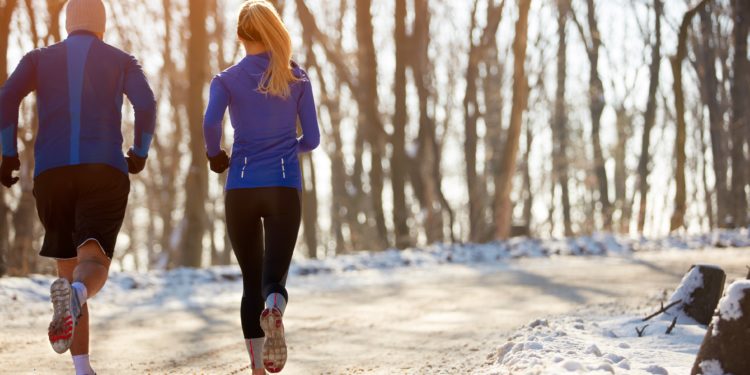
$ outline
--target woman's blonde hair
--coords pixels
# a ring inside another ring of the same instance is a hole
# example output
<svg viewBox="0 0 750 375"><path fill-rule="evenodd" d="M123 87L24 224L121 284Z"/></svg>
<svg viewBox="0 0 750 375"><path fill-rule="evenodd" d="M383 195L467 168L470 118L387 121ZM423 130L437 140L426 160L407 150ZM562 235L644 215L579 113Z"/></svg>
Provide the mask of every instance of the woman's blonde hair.
<svg viewBox="0 0 750 375"><path fill-rule="evenodd" d="M292 48L290 35L274 6L266 0L248 0L242 5L239 16L237 32L241 39L248 41L261 42L270 53L271 61L259 84L258 92L286 98L290 96L290 84L298 81L291 69L291 60Z"/></svg>

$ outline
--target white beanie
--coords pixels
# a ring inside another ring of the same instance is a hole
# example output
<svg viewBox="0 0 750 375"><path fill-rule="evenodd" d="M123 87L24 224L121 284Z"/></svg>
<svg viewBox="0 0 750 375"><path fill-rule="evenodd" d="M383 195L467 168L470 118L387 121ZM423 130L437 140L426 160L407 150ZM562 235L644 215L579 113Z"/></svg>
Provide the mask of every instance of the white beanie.
<svg viewBox="0 0 750 375"><path fill-rule="evenodd" d="M67 5L66 12L66 29L69 34L79 30L84 30L96 33L104 33L106 26L106 14L105 7L102 0L70 0Z"/></svg>

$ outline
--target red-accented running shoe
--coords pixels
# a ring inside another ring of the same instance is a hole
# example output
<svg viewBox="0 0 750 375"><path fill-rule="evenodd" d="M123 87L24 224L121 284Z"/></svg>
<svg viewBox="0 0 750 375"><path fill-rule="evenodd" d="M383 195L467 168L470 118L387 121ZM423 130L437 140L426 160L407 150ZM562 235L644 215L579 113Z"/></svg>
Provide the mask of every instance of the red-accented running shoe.
<svg viewBox="0 0 750 375"><path fill-rule="evenodd" d="M75 292L68 281L62 278L59 278L51 284L50 296L54 311L52 320L50 323L48 331L49 340L55 352L61 354L67 351L70 347L73 341L75 327L77 322L78 314L74 314L72 305L78 298L74 298Z"/></svg>
<svg viewBox="0 0 750 375"><path fill-rule="evenodd" d="M263 349L263 361L265 369L272 373L277 373L281 371L285 365L287 358L287 349L284 336L284 328L282 320L282 313L278 308L274 307L264 309L261 315L260 320L261 327L265 334L265 341Z"/></svg>

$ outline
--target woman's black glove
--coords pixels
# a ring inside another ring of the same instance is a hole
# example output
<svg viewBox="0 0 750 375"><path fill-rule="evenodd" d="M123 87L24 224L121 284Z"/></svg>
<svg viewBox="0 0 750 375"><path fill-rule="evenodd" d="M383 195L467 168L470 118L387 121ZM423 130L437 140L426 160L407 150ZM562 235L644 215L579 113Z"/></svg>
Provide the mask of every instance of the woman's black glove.
<svg viewBox="0 0 750 375"><path fill-rule="evenodd" d="M20 168L20 161L18 156L11 157L7 156L3 156L2 161L0 165L0 181L4 187L10 188L13 185L19 181L19 177L13 177L13 171L18 171Z"/></svg>
<svg viewBox="0 0 750 375"><path fill-rule="evenodd" d="M211 170L216 173L220 174L227 170L230 164L230 160L227 154L223 149L218 154L212 157L207 155L209 162Z"/></svg>
<svg viewBox="0 0 750 375"><path fill-rule="evenodd" d="M128 150L126 159L128 167L129 174L137 174L141 172L145 167L146 162L147 158L138 156L134 151L133 148Z"/></svg>

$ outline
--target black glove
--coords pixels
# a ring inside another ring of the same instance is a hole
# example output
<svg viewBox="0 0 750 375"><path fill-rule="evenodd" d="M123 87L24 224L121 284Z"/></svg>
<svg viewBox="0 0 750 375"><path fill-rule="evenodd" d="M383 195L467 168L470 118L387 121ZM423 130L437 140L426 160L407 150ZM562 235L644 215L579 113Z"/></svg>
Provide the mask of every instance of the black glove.
<svg viewBox="0 0 750 375"><path fill-rule="evenodd" d="M128 165L128 170L130 174L137 174L141 172L145 167L146 162L147 158L136 155L133 148L130 148L127 154L126 160Z"/></svg>
<svg viewBox="0 0 750 375"><path fill-rule="evenodd" d="M223 173L228 168L230 164L230 160L227 154L223 149L216 155L212 157L207 155L209 162L211 170L216 173L219 174Z"/></svg>
<svg viewBox="0 0 750 375"><path fill-rule="evenodd" d="M10 188L13 185L19 181L19 177L13 177L13 171L18 171L20 168L20 161L18 156L11 157L9 156L3 156L2 161L0 165L0 181L4 187Z"/></svg>

